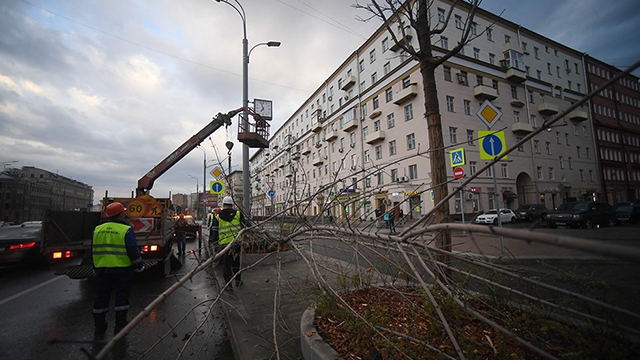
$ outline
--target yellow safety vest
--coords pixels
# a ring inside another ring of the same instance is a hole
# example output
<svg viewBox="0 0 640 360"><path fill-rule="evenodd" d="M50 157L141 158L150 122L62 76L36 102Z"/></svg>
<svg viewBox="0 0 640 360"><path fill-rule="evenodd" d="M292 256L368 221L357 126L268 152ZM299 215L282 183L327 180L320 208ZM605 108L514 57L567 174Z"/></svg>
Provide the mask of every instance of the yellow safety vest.
<svg viewBox="0 0 640 360"><path fill-rule="evenodd" d="M125 234L130 228L130 226L123 224L111 222L107 222L96 227L94 231L92 254L94 266L97 268L104 268L111 267L122 268L132 266L132 262L127 253L125 242Z"/></svg>
<svg viewBox="0 0 640 360"><path fill-rule="evenodd" d="M240 215L240 211L236 211L234 218L230 222L226 221L218 216L218 220L219 224L218 231L219 236L218 237L218 245L224 245L229 244L237 235L241 228ZM240 242L242 239L239 239Z"/></svg>

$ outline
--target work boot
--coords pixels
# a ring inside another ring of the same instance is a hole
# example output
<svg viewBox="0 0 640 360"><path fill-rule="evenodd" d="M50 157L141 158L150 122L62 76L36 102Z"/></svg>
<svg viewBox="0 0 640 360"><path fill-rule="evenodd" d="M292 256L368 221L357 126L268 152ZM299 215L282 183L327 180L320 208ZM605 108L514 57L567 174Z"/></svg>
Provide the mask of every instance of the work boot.
<svg viewBox="0 0 640 360"><path fill-rule="evenodd" d="M128 323L127 318L127 310L123 310L119 311L115 311L115 323L114 334L116 334L120 332Z"/></svg>
<svg viewBox="0 0 640 360"><path fill-rule="evenodd" d="M94 313L93 316L94 317L95 331L94 336L97 337L104 335L108 326L107 322L106 321L106 314L108 313Z"/></svg>

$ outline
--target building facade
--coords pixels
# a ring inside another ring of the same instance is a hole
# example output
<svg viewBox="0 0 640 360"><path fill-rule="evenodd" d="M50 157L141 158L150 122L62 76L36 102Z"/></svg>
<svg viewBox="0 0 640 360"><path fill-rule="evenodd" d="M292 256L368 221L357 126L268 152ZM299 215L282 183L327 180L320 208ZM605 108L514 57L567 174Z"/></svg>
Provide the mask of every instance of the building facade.
<svg viewBox="0 0 640 360"><path fill-rule="evenodd" d="M336 218L372 218L374 209L398 205L409 218L419 218L433 208L432 183L430 171L429 150L422 79L418 63L401 50L383 26L334 71L313 94L272 136L269 148L258 151L251 159L253 213L267 213L272 201L263 195L272 189L275 212L297 211L309 216L330 215ZM509 148L540 127L547 129L510 153L507 159L484 171L450 201L451 214L476 213L501 206L514 209L522 203L542 203L551 209L567 201L603 198L598 167L598 157L589 107L586 103L549 127L546 122L580 100L588 90L584 54L481 9L476 14L471 30L474 40L436 70L436 76L443 135L447 153L463 148L466 159L463 168L467 176L475 174L489 161L481 159L482 143L478 132L488 129L476 114L486 99L503 114L490 130L504 132L505 147ZM436 56L452 48L460 37L466 15L466 8L456 8L449 25L439 37L431 38ZM442 23L453 2L434 1L430 18ZM407 28L396 33L398 39L418 48L415 29ZM450 164L442 164L447 167L449 192L456 192L458 187Z"/></svg>
<svg viewBox="0 0 640 360"><path fill-rule="evenodd" d="M601 185L600 193L604 195L604 199L611 204L623 202L633 202L640 199L640 102L639 79L632 75L628 75L597 94L590 102L596 146L599 162L599 174ZM619 69L591 57L587 55L586 60L587 78L589 90L593 91L600 88L609 80L620 73Z"/></svg>
<svg viewBox="0 0 640 360"><path fill-rule="evenodd" d="M19 169L10 169L0 174L0 206L2 210L2 220L19 223L24 221L43 220L46 210L55 210L86 211L92 208L94 192L91 186L49 171L33 167L26 166Z"/></svg>

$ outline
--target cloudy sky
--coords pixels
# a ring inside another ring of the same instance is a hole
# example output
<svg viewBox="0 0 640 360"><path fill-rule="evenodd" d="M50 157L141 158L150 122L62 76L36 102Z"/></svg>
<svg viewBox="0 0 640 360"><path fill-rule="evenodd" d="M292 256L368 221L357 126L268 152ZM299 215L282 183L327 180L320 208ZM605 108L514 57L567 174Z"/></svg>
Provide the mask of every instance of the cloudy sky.
<svg viewBox="0 0 640 360"><path fill-rule="evenodd" d="M215 114L240 107L242 100L242 25L240 17L231 6L211 0L1 0L0 5L0 166L14 167L31 166L42 168L91 185L95 191L95 203L108 191L110 196L127 196L135 189L138 179L209 122ZM280 48L257 47L251 54L249 69L249 98L273 99L275 128L291 115L301 104L380 24L355 20L367 15L351 7L355 0L240 0L246 12L249 46L272 40L283 42ZM633 0L600 1L594 0L484 0L483 7L525 27L622 68L640 59L640 2ZM202 189L203 151L195 150L158 180L151 193L157 197L195 191L197 178ZM225 140L236 140L236 122L227 132L222 128L203 144L208 160L224 159L226 155ZM232 153L232 166L241 166L241 148L237 143Z"/></svg>

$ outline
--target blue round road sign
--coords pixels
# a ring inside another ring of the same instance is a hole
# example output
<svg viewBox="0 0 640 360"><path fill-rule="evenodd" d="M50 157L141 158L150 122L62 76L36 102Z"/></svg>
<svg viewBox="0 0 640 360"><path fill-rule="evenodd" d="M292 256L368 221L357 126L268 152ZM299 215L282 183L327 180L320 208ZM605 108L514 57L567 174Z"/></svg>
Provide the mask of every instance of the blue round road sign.
<svg viewBox="0 0 640 360"><path fill-rule="evenodd" d="M211 185L211 190L215 193L220 193L223 189L223 184L220 182L213 182L212 187Z"/></svg>
<svg viewBox="0 0 640 360"><path fill-rule="evenodd" d="M275 195L275 191L273 190L269 190L268 193L269 196L272 197Z"/></svg>
<svg viewBox="0 0 640 360"><path fill-rule="evenodd" d="M495 135L489 135L482 139L482 145L483 149L488 155L493 156L498 156L502 151L504 146L500 138Z"/></svg>

